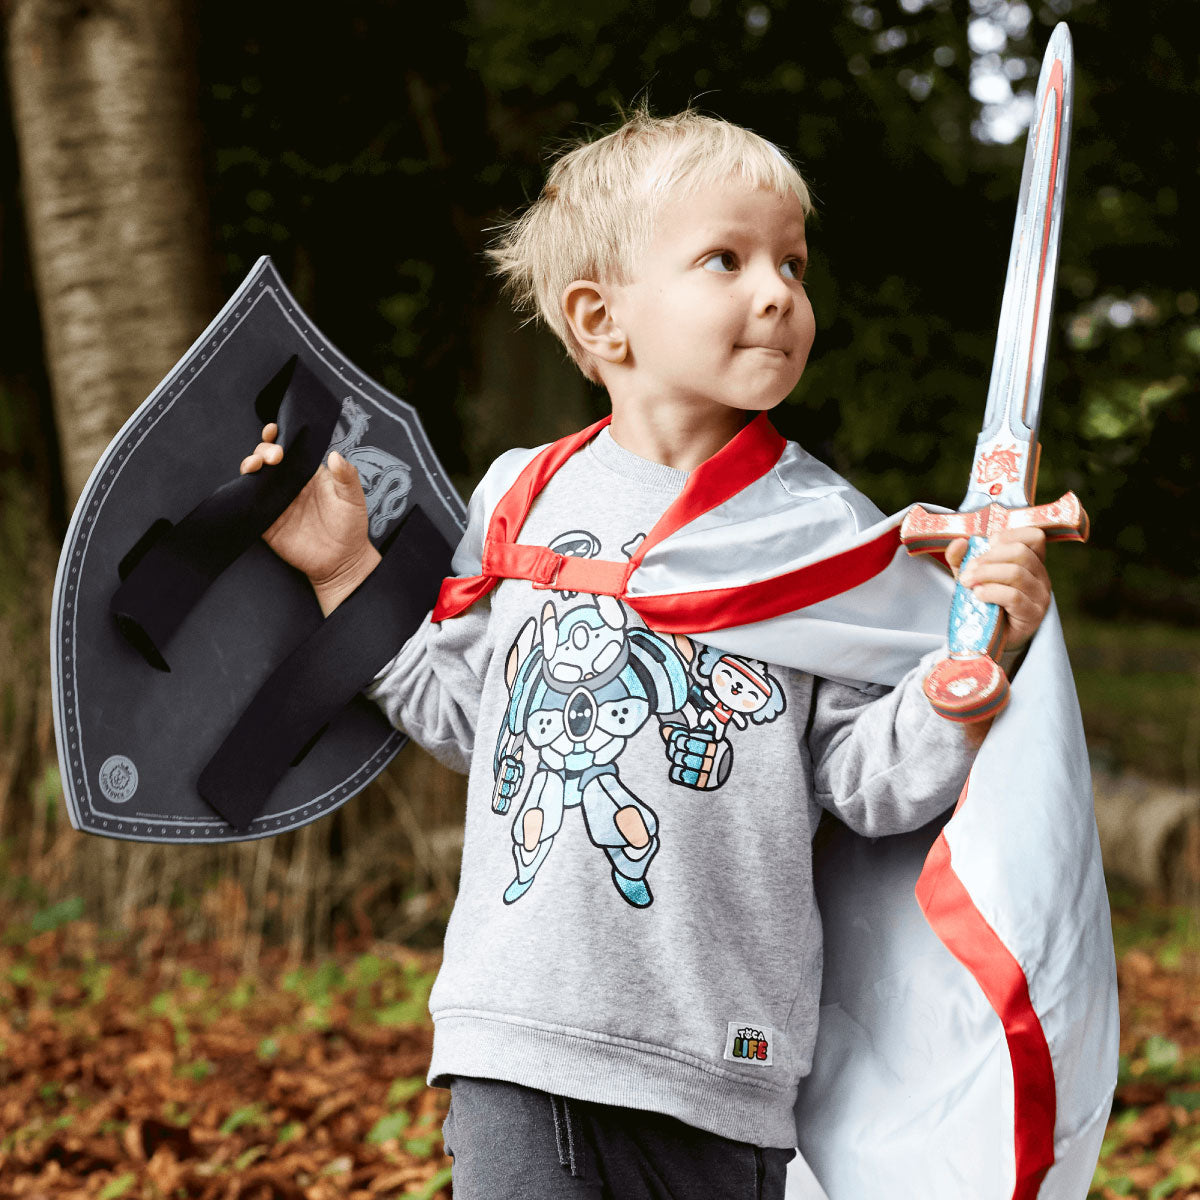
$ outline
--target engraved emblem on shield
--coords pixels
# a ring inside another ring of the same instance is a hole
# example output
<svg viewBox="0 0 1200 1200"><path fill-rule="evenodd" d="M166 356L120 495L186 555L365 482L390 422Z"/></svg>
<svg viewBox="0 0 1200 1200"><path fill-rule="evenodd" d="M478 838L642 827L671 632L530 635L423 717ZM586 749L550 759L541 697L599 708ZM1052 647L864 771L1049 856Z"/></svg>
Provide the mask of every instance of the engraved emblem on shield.
<svg viewBox="0 0 1200 1200"><path fill-rule="evenodd" d="M114 755L106 759L98 773L98 784L102 793L110 802L119 804L127 802L136 793L138 782L138 773L135 764L125 755Z"/></svg>
<svg viewBox="0 0 1200 1200"><path fill-rule="evenodd" d="M370 423L370 418L361 406L349 396L342 401L341 412L329 450L338 452L357 469L361 479L368 507L369 533L372 538L381 538L393 522L405 512L412 487L412 471L406 462L378 447L359 444Z"/></svg>

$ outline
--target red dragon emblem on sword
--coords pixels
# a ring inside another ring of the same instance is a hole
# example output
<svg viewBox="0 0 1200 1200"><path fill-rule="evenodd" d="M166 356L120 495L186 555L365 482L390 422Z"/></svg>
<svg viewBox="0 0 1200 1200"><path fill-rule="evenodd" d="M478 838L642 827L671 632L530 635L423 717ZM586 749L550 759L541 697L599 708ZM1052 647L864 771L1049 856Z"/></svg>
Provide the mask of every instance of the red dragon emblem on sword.
<svg viewBox="0 0 1200 1200"><path fill-rule="evenodd" d="M1007 448L997 448L986 454L981 455L977 461L977 482L995 485L989 490L996 495L1001 489L998 485L1000 481L1015 482L1020 479L1020 465L1021 455L1014 443Z"/></svg>

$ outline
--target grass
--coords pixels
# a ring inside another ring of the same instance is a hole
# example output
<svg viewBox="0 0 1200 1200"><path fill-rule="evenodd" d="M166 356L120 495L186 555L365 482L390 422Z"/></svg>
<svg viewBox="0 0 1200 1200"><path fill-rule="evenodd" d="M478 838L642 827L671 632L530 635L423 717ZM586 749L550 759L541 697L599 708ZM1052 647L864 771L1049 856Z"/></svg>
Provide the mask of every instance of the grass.
<svg viewBox="0 0 1200 1200"><path fill-rule="evenodd" d="M1200 786L1200 631L1156 622L1104 622L1072 615L1063 620L1090 749L1096 762L1112 772L1130 771L1191 786Z"/></svg>

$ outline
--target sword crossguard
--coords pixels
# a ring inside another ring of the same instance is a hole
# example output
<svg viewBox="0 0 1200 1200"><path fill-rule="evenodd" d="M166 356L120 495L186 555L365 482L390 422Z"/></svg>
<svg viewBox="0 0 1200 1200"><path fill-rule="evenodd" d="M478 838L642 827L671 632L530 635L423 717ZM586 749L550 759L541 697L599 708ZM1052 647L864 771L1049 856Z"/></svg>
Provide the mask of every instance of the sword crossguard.
<svg viewBox="0 0 1200 1200"><path fill-rule="evenodd" d="M900 530L901 541L912 555L941 552L956 538L989 537L1005 528L1035 527L1043 529L1048 541L1087 541L1090 529L1088 516L1077 496L1069 491L1055 501L1042 505L1011 509L995 503L972 511L952 513L932 513L916 504L905 517Z"/></svg>
<svg viewBox="0 0 1200 1200"><path fill-rule="evenodd" d="M1003 652L1007 634L1006 614L997 606L979 601L971 590L957 583L950 610L948 641L950 653L937 663L925 680L924 691L934 709L944 718L965 724L993 717L1007 704L1010 684L998 660ZM899 537L911 555L941 552L956 538L966 538L969 546L961 566L987 551L990 537L1004 528L1043 528L1048 541L1086 541L1090 522L1077 496L1069 491L1053 503L1010 510L994 503L973 511L939 514L914 505L903 521Z"/></svg>

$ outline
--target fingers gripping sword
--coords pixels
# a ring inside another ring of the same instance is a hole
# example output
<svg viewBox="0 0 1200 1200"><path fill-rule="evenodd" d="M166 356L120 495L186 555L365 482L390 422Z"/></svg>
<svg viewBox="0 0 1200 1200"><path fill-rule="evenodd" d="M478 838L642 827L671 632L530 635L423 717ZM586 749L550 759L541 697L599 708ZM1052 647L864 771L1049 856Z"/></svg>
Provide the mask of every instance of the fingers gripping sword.
<svg viewBox="0 0 1200 1200"><path fill-rule="evenodd" d="M1089 521L1078 499L1070 491L1054 503L1033 507L1039 456L1038 431L1065 190L1072 107L1073 57L1068 27L1061 22L1052 33L1042 64L1026 151L984 422L977 442L968 490L959 513L935 514L915 505L901 525L901 539L912 555L942 551L957 537L969 539L963 565L987 551L990 536L1006 527L1042 527L1048 540L1086 541ZM977 600L971 590L956 584L949 621L949 653L925 680L924 691L937 712L952 721L973 722L995 715L1007 702L1010 683L997 661L1006 642L1006 616L1000 607Z"/></svg>

